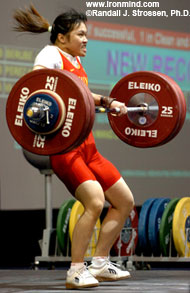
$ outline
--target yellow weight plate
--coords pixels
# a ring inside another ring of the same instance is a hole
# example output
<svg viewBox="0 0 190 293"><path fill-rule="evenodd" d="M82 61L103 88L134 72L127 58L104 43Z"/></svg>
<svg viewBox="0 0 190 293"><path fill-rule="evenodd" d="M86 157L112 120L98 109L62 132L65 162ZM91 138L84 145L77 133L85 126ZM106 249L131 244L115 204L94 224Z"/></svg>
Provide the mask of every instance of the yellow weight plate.
<svg viewBox="0 0 190 293"><path fill-rule="evenodd" d="M72 237L75 226L79 219L83 213L84 212L84 208L82 204L78 201L76 201L72 207L69 222L69 234L71 242L72 242ZM95 226L91 239L89 245L85 254L85 257L91 257L93 256L95 252L96 246L98 239L101 225L100 220L101 219L98 219Z"/></svg>
<svg viewBox="0 0 190 293"><path fill-rule="evenodd" d="M180 199L175 208L173 217L172 230L175 247L180 257L190 257L190 197L185 197L181 199Z"/></svg>

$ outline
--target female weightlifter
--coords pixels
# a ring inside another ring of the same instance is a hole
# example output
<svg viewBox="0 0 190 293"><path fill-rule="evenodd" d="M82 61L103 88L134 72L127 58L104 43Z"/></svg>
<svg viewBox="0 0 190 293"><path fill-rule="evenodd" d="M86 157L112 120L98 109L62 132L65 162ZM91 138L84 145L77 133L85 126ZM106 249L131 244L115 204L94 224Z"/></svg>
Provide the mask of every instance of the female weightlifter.
<svg viewBox="0 0 190 293"><path fill-rule="evenodd" d="M132 193L116 168L97 151L92 131L87 139L78 147L71 151L65 154L60 154L51 156L51 160L52 168L57 176L60 178L74 197L81 202L84 207L84 212L77 223L74 230L73 235L71 252L72 256L72 260L70 268L67 273L66 284L66 288L77 289L99 286L99 281L111 281L125 279L130 276L129 272L123 270L109 261L109 253L134 205L134 201ZM32 4L29 8L16 10L13 17L16 21L15 27L16 31L37 33L50 32L50 38L51 44L44 47L37 56L34 63L34 70L44 68L68 70L80 77L83 81L87 83L87 76L80 62L80 57L85 57L87 50L87 19L85 15L72 9L57 16L51 27L47 20L39 14ZM105 199L112 205L102 223L95 254L92 259L92 263L87 268L84 262L84 256L93 232L94 227L104 207ZM120 107L120 115L124 115L126 111L125 105L111 98L92 93L95 105L110 108Z"/></svg>

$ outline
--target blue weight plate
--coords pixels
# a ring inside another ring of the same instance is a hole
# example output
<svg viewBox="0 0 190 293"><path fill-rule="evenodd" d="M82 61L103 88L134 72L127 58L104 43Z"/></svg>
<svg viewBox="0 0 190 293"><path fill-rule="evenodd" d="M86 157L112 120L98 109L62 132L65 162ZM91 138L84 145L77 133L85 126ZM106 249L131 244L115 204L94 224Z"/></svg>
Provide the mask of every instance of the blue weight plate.
<svg viewBox="0 0 190 293"><path fill-rule="evenodd" d="M153 204L151 208L149 217L148 226L148 237L151 249L154 256L159 256L161 253L159 238L159 232L161 220L162 216L167 205L170 200L169 198L158 198Z"/></svg>
<svg viewBox="0 0 190 293"><path fill-rule="evenodd" d="M149 216L151 208L156 199L157 198L150 198L144 202L142 206L139 214L138 229L138 241L137 248L138 252L145 254L143 255L148 255L150 252L150 247L148 237L148 228Z"/></svg>

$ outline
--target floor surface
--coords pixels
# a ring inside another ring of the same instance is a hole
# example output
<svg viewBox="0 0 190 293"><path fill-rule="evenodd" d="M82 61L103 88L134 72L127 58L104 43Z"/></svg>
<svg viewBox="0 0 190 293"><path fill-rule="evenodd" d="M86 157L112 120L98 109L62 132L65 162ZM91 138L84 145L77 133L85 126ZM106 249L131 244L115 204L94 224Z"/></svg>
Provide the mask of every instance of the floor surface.
<svg viewBox="0 0 190 293"><path fill-rule="evenodd" d="M92 289L72 290L66 290L65 287L66 270L62 269L49 270L45 269L31 270L10 270L0 270L0 292L5 293L19 292L36 293L47 293L72 292L77 291L81 293L84 292L102 292L116 293L124 292L128 293L133 292L145 292L143 293L152 292L156 293L158 292L167 293L165 292L177 293L181 292L186 293L190 293L190 270L137 270L131 272L131 278L126 280L114 282L104 282L100 283L100 286Z"/></svg>

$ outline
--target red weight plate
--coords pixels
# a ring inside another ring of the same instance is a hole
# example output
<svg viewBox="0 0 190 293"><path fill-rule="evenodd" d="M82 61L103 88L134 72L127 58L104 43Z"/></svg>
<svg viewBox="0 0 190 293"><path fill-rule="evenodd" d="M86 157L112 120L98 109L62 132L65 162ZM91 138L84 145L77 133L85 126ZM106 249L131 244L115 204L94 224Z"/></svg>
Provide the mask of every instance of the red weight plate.
<svg viewBox="0 0 190 293"><path fill-rule="evenodd" d="M82 112L80 114L84 116L83 119L85 119L85 121L81 132L80 135L75 142L71 146L67 148L65 152L68 152L77 147L87 138L92 128L94 122L95 116L95 109L94 100L90 91L83 81L76 75L70 72L64 71L69 77L73 82L80 86L80 90L83 97L84 98L85 112L80 111ZM61 70L57 70L60 71L62 73L63 71Z"/></svg>
<svg viewBox="0 0 190 293"><path fill-rule="evenodd" d="M87 130L87 133L90 133L92 129L94 123L95 117L95 106L94 97L93 99L92 94L88 87L84 84L83 86L85 91L87 95L87 97L89 101L89 106L90 118Z"/></svg>
<svg viewBox="0 0 190 293"><path fill-rule="evenodd" d="M159 74L162 76L165 76L170 83L171 81L172 86L173 86L177 89L179 101L182 106L183 112L183 117L187 116L186 115L186 101L182 90L178 84L178 83L174 81L171 77L165 74L161 73L156 73Z"/></svg>
<svg viewBox="0 0 190 293"><path fill-rule="evenodd" d="M79 78L79 77L72 73L70 73L70 77L76 81L76 82L80 81L80 89L82 93L85 98L86 113L87 113L86 117L86 121L82 132L80 136L76 142L76 144L73 144L71 147L66 150L69 151L78 146L87 138L89 134L92 129L94 123L95 115L95 107L94 100L91 93L89 89L83 81L82 83L80 79Z"/></svg>
<svg viewBox="0 0 190 293"><path fill-rule="evenodd" d="M120 237L117 239L113 246L115 251L117 255L126 256L130 256L128 255L134 254L138 239L138 216L136 208L134 207L126 221L122 230L121 233Z"/></svg>
<svg viewBox="0 0 190 293"><path fill-rule="evenodd" d="M15 139L22 147L31 152L43 155L49 155L62 152L65 152L75 147L81 143L81 135L86 127L86 122L90 118L86 118L89 114L87 110L87 99L83 96L84 92L81 85L82 81L77 77L75 79L74 75L67 71L44 69L40 69L31 72L22 77L14 86L10 94L7 102L6 113L7 121L10 131ZM25 124L23 120L23 114L24 104L29 95L39 89L46 89L54 91L62 98L66 108L66 118L61 128L54 134L46 136L38 135L31 132Z"/></svg>
<svg viewBox="0 0 190 293"><path fill-rule="evenodd" d="M175 130L168 138L166 142L169 142L171 140L179 133L183 126L185 121L186 115L186 104L185 99L183 93L182 94L178 93L178 98L181 105L180 108L181 106L181 114L179 118L178 128L177 126Z"/></svg>
<svg viewBox="0 0 190 293"><path fill-rule="evenodd" d="M91 93L89 89L85 83L83 81L81 84L81 91L83 91L83 95L84 95L87 101L86 106L87 107L86 111L88 111L88 113L85 128L83 131L79 140L79 145L83 142L85 138L89 135L92 129L94 123L95 115L95 107L94 98L93 98ZM75 79L79 78L77 76L73 74Z"/></svg>
<svg viewBox="0 0 190 293"><path fill-rule="evenodd" d="M163 74L159 73L162 78L166 78L165 79L170 85L176 93L176 97L178 101L178 123L177 123L175 128L167 138L158 145L163 145L167 143L175 137L179 131L178 131L180 128L180 126L182 122L182 112L183 114L182 104L181 104L179 95L180 95L179 91L175 85L175 82L167 76Z"/></svg>
<svg viewBox="0 0 190 293"><path fill-rule="evenodd" d="M71 150L75 147L79 146L87 137L92 129L94 123L95 115L95 107L94 100L91 93L89 89L84 82L82 82L78 76L74 74L69 72L71 80L72 78L76 83L80 82L80 89L82 93L85 98L86 114L87 112L86 118L86 122L85 122L83 130L80 136L76 142L75 144L74 144L69 148L66 150L69 151Z"/></svg>
<svg viewBox="0 0 190 293"><path fill-rule="evenodd" d="M166 75L165 75L167 78L167 79L171 80L172 83L176 88L177 89L180 103L182 105L183 113L183 117L187 116L186 115L186 102L185 97L182 90L178 84L177 82L176 82L170 77ZM161 74L163 75L165 74Z"/></svg>
<svg viewBox="0 0 190 293"><path fill-rule="evenodd" d="M176 131L173 131L166 141L164 143L160 143L162 144L166 143L173 139L179 132L183 126L185 121L186 115L186 103L184 95L181 89L177 83L170 77L162 73L157 73L159 74L167 80L174 89L176 92L176 97L178 98L179 104L178 102L179 108L179 121L178 125L175 130Z"/></svg>
<svg viewBox="0 0 190 293"><path fill-rule="evenodd" d="M143 71L130 74L121 79L115 86L111 92L110 96L122 102L127 106L129 105L131 100L137 95L142 95L142 102L146 102L146 95L150 101L150 105L154 102L159 108L158 116L154 118L151 123L146 123L142 125L135 123L129 119L129 114L121 117L116 117L109 113L108 116L112 129L120 139L127 143L136 147L146 148L149 147L154 147L166 141L175 130L179 123L180 115L179 102L174 89L170 84L167 79L156 73L149 71ZM152 102L150 98L150 97L152 97Z"/></svg>

